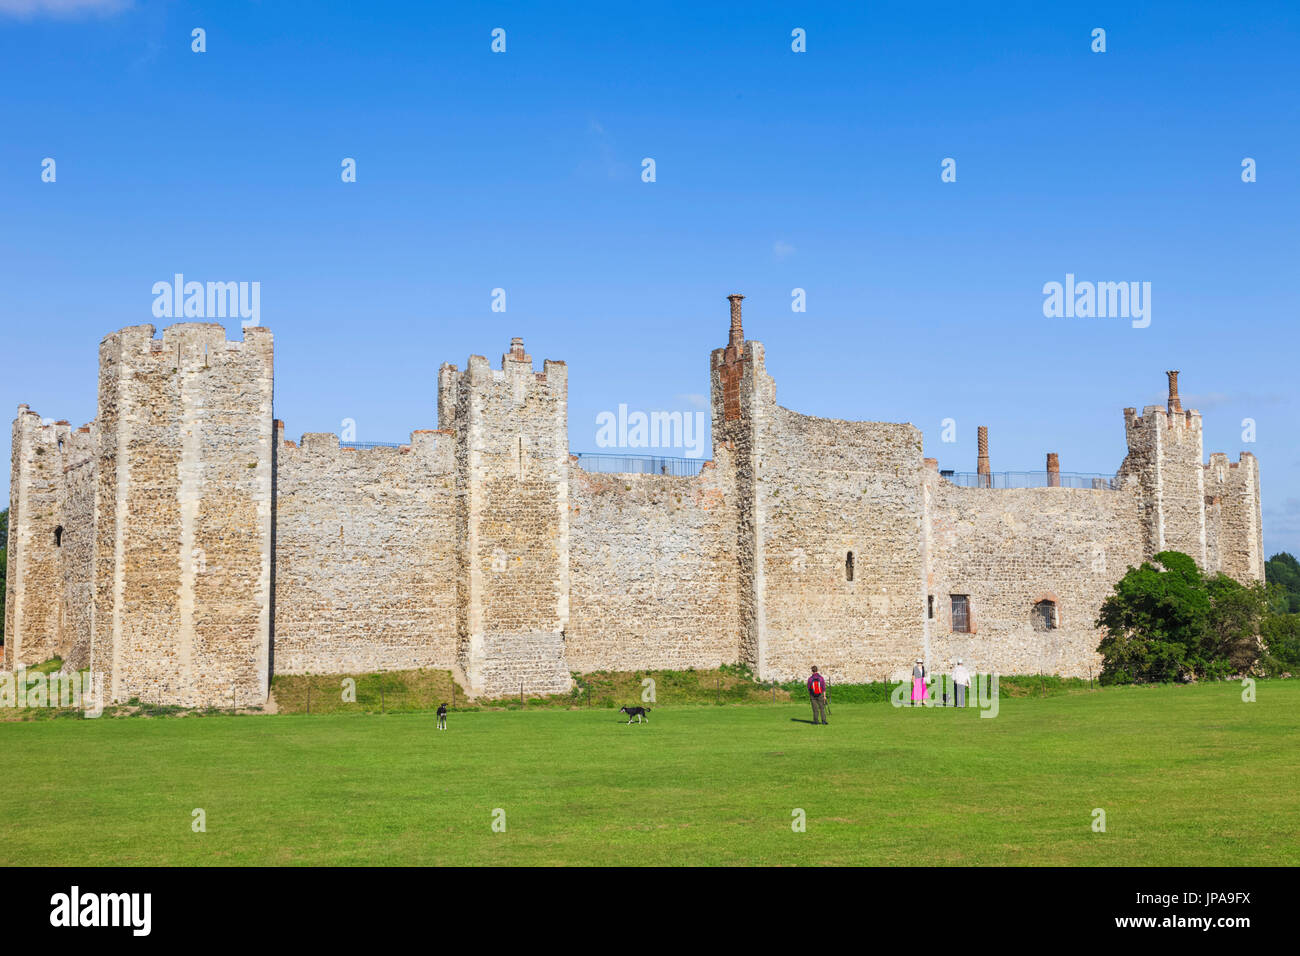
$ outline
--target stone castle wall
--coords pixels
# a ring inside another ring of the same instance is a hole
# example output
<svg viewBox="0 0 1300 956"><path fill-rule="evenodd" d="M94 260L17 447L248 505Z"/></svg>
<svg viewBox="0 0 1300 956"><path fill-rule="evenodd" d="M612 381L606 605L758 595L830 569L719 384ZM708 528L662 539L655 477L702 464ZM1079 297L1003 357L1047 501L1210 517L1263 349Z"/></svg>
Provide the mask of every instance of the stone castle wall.
<svg viewBox="0 0 1300 956"><path fill-rule="evenodd" d="M571 593L566 648L569 666L573 671L710 668L739 661L736 556L736 502L730 467L714 462L693 477L634 474L590 474L572 464L570 481L571 539L570 565Z"/></svg>
<svg viewBox="0 0 1300 956"><path fill-rule="evenodd" d="M1200 415L1182 410L1172 372L1168 408L1124 409L1128 449L1117 488L964 488L942 479L913 425L816 419L779 406L760 343L745 340L735 295L729 343L710 354L714 457L696 477L587 473L569 457L566 365L550 359L537 368L516 339L495 369L480 355L437 374L438 429L416 431L402 448L342 448L336 436L311 434L290 443L272 418L272 339L257 327L231 342L217 325L138 326L110 334L101 345L98 415L89 427L45 423L23 405L13 427L5 665L33 665L52 656L104 673L110 698L198 705L261 704L272 673L343 673L425 667L452 668L474 694L565 693L572 672L750 665L760 678L796 679L814 662L835 682L904 677L917 656L941 670L960 657L975 670L1085 675L1098 666L1096 612L1125 568L1162 549L1184 550L1208 569L1251 581L1264 576L1258 464L1253 455L1202 457ZM953 631L952 595L969 597L971 631ZM981 428L980 473L988 474L988 436ZM1051 626L1044 626L1039 602L1052 602Z"/></svg>
<svg viewBox="0 0 1300 956"><path fill-rule="evenodd" d="M927 525L926 612L930 647L914 649L915 656L923 656L936 671L949 668L959 658L995 673L1040 673L1084 676L1101 671L1096 649L1103 634L1094 626L1100 606L1129 565L1138 565L1144 557L1138 522L1138 492L1134 482L1118 490L1060 488L998 489L955 487L929 468L925 482ZM951 595L968 596L970 632L953 632ZM1033 607L1045 599L1055 604L1056 628L1036 628ZM929 619L931 595L934 617Z"/></svg>
<svg viewBox="0 0 1300 956"><path fill-rule="evenodd" d="M419 431L402 448L342 449L335 434L307 434L300 444L278 440L276 451L274 670L278 673L350 673L425 667L450 669L456 662L457 551L455 534L454 433Z"/></svg>
<svg viewBox="0 0 1300 956"><path fill-rule="evenodd" d="M813 662L832 680L858 682L881 678L916 650L921 628L921 432L910 425L838 421L809 417L772 405L760 430L762 450L756 476L756 510L761 514L765 600L765 676L793 679L805 674Z"/></svg>
<svg viewBox="0 0 1300 956"><path fill-rule="evenodd" d="M92 611L94 604L94 563L95 459L96 437L88 425L71 433L69 440L70 452L64 470L64 493L60 503L61 551L62 567L61 590L62 607L61 616L62 633L59 641L67 672L79 671L89 666L93 630Z"/></svg>

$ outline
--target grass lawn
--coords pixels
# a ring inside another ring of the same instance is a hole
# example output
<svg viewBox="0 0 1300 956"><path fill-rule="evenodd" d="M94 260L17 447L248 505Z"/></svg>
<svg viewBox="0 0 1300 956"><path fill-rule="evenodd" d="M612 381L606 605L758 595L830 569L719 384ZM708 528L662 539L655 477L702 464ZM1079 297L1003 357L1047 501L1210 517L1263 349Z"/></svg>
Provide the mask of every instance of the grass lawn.
<svg viewBox="0 0 1300 956"><path fill-rule="evenodd" d="M657 705L648 725L628 727L608 708L453 712L450 732L437 733L431 713L111 718L0 723L0 741L10 774L0 794L0 864L74 865L227 864L764 864L1293 865L1300 857L1300 681L1259 682L1257 703L1242 703L1239 683L1131 688L1001 700L998 717L981 719L978 710L896 709L884 703L834 704L831 727L811 727L805 704ZM1107 833L1092 832L1093 808L1105 809ZM191 832L193 809L206 811L206 833ZM792 832L793 809L806 811L807 832ZM496 807L505 811L505 832L491 829Z"/></svg>

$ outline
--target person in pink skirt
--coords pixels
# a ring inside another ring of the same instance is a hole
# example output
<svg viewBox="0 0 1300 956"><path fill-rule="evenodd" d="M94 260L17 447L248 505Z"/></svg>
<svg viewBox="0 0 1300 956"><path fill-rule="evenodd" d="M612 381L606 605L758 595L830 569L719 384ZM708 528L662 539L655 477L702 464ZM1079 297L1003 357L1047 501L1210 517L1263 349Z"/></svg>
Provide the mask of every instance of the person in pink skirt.
<svg viewBox="0 0 1300 956"><path fill-rule="evenodd" d="M922 659L917 658L912 673L912 684L911 699L913 707L923 703L926 697L927 674Z"/></svg>

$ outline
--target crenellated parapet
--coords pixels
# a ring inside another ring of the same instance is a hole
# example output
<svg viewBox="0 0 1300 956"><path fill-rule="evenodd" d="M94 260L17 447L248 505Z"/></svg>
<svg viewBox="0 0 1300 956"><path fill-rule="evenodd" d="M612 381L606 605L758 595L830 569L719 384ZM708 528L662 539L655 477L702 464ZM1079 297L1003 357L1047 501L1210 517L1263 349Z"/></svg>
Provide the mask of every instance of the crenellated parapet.
<svg viewBox="0 0 1300 956"><path fill-rule="evenodd" d="M535 360L516 337L495 365L479 354L436 372L437 428L415 429L403 444L341 442L336 434L309 432L292 441L272 415L273 341L269 330L253 326L232 342L219 324L137 325L107 335L101 343L97 416L79 429L20 407L12 431L10 540L5 653L8 667L63 656L66 667L102 673L110 700L221 707L263 705L272 673L344 674L415 668L449 669L470 693L492 697L566 692L572 669L711 667L740 660L765 679L794 679L815 662L835 683L907 676L917 656L937 670L962 657L972 670L1087 675L1097 664L1097 611L1126 568L1163 549L1184 550L1206 568L1249 582L1264 576L1258 462L1252 454L1203 456L1201 416L1182 403L1173 371L1166 405L1124 409L1128 453L1117 480L1062 475L1059 454L1047 452L1045 487L1011 487L1010 475L992 471L988 428L978 427L975 483L960 482L924 452L922 432L911 424L812 417L778 405L761 343L745 337L739 294L732 295L726 344L709 354L713 459L693 476L586 473L569 453L567 365Z"/></svg>

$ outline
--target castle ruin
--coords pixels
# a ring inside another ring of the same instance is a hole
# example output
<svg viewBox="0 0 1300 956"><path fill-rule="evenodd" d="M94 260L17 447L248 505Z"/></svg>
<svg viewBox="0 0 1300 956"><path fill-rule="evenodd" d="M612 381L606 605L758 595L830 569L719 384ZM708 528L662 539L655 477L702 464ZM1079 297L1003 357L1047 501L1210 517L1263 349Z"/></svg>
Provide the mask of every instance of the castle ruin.
<svg viewBox="0 0 1300 956"><path fill-rule="evenodd" d="M965 487L923 456L920 430L911 425L815 418L779 406L760 343L743 338L740 295L732 296L729 341L710 355L713 457L696 476L590 473L569 453L566 363L546 359L539 370L516 338L496 369L481 355L438 371L438 429L414 431L402 447L347 448L331 433L288 441L272 413L273 349L270 330L252 326L235 342L216 324L141 325L109 334L101 343L97 418L77 429L20 405L13 429L4 667L12 669L61 656L66 667L103 673L107 699L199 706L262 705L273 673L342 673L419 668L449 668L478 695L565 692L574 672L748 665L762 679L797 679L815 661L833 682L883 680L906 674L916 656L944 669L958 657L982 671L1083 676L1098 669L1096 612L1125 569L1162 550L1186 551L1204 568L1250 582L1264 577L1258 466L1253 454L1203 456L1200 413L1182 409L1172 371L1167 405L1123 410L1128 451L1115 480L1064 487L1056 454L1049 454L1044 487L996 488L983 428L975 483Z"/></svg>

